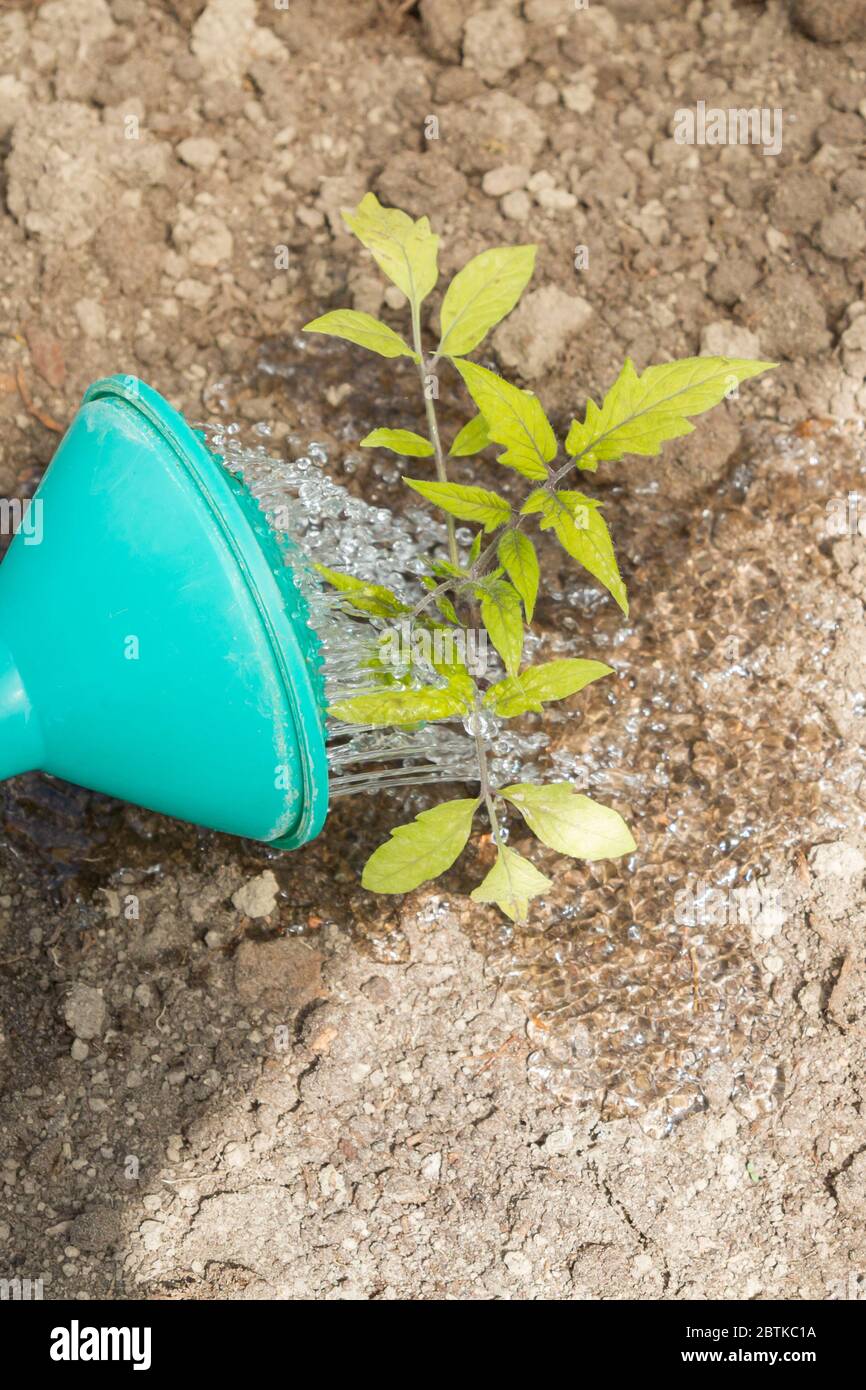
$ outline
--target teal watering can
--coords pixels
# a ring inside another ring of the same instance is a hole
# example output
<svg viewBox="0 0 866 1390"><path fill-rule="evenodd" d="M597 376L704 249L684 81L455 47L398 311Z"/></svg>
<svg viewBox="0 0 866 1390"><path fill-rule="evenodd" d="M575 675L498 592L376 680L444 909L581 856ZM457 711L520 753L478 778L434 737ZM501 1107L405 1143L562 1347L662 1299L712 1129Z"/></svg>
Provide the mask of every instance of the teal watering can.
<svg viewBox="0 0 866 1390"><path fill-rule="evenodd" d="M328 787L321 654L284 551L244 486L229 474L179 414L155 391L132 376L117 375L91 385L33 499L40 525L19 529L0 568L0 780L36 769L165 814L289 850L318 835L327 813Z"/></svg>

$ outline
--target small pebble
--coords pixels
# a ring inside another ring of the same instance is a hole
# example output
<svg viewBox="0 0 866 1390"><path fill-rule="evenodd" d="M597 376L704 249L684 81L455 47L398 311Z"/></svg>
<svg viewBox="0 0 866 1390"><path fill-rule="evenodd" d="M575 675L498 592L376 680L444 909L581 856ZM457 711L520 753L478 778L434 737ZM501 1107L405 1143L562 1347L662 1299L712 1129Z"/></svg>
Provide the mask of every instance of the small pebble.
<svg viewBox="0 0 866 1390"><path fill-rule="evenodd" d="M482 189L487 196L498 198L519 189L525 188L530 178L530 170L524 165L504 165L485 174L482 181Z"/></svg>
<svg viewBox="0 0 866 1390"><path fill-rule="evenodd" d="M215 164L220 154L219 145L212 139L205 137L189 137L178 144L176 152L180 159L188 166L198 170L208 170Z"/></svg>
<svg viewBox="0 0 866 1390"><path fill-rule="evenodd" d="M529 217L531 210L531 202L527 193L521 188L505 195L500 202L500 209L505 217L516 222L525 222Z"/></svg>
<svg viewBox="0 0 866 1390"><path fill-rule="evenodd" d="M595 96L592 88L586 83L579 83L563 89L562 98L563 102L567 109L582 115L588 114L592 109L595 103Z"/></svg>
<svg viewBox="0 0 866 1390"><path fill-rule="evenodd" d="M537 198L538 205L549 211L563 211L570 210L577 206L577 196L566 190L555 188L545 189L539 191Z"/></svg>

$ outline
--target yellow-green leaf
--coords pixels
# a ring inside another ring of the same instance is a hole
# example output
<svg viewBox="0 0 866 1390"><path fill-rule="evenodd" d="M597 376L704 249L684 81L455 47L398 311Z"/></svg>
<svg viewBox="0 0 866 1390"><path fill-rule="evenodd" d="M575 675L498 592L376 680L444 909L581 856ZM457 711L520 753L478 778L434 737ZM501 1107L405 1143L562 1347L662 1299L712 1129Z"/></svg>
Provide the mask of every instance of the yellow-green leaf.
<svg viewBox="0 0 866 1390"><path fill-rule="evenodd" d="M513 717L530 711L542 713L542 702L563 699L576 693L592 682L612 673L612 668L599 661L571 658L563 658L528 668L516 676L507 678L488 689L484 702L502 717Z"/></svg>
<svg viewBox="0 0 866 1390"><path fill-rule="evenodd" d="M387 359L407 355L417 361L417 355L395 331L365 312L343 309L327 313L307 323L302 331L334 336L354 343L373 351Z"/></svg>
<svg viewBox="0 0 866 1390"><path fill-rule="evenodd" d="M566 441L566 452L572 455L580 468L594 470L600 461L620 458L625 454L656 455L664 441L689 434L694 428L687 417L702 413L717 404L742 381L775 367L774 363L722 357L697 357L649 367L639 377L630 359L626 360L619 377L598 408L592 400L588 402L584 421L573 420Z"/></svg>
<svg viewBox="0 0 866 1390"><path fill-rule="evenodd" d="M482 882L470 895L473 901L483 903L496 903L511 920L524 922L527 913L529 902L552 886L552 882L529 861L504 845L499 847L496 861Z"/></svg>
<svg viewBox="0 0 866 1390"><path fill-rule="evenodd" d="M439 356L465 354L477 346L489 330L513 309L533 273L537 249L536 245L491 248L474 257L452 280L445 295L441 312L441 337L437 352Z"/></svg>
<svg viewBox="0 0 866 1390"><path fill-rule="evenodd" d="M518 809L529 827L542 842L561 853L587 860L615 858L634 852L636 844L622 817L615 811L575 792L570 783L555 783L544 786L521 784L503 788L500 794Z"/></svg>
<svg viewBox="0 0 866 1390"><path fill-rule="evenodd" d="M510 504L496 493L476 486L467 486L450 483L426 482L403 478L407 485L433 503L457 518L482 524L487 533L507 523L511 514Z"/></svg>
<svg viewBox="0 0 866 1390"><path fill-rule="evenodd" d="M370 251L382 271L407 297L412 305L417 307L435 286L438 278L437 258L439 238L431 231L428 218L422 217L416 221L400 210L383 208L373 193L367 193L353 212L344 211L343 216L348 227Z"/></svg>
<svg viewBox="0 0 866 1390"><path fill-rule="evenodd" d="M497 461L534 480L546 479L548 472L546 465L555 458L557 450L556 440L551 426L536 396L521 390L491 371L472 362L456 359L455 364L486 423L491 441L505 446L505 452L499 455Z"/></svg>
<svg viewBox="0 0 866 1390"><path fill-rule="evenodd" d="M458 616L451 600L445 594L441 594L436 597L434 601L439 612L451 623L458 627L459 623Z"/></svg>
<svg viewBox="0 0 866 1390"><path fill-rule="evenodd" d="M522 509L523 514L540 513L540 525L543 530L552 529L563 548L607 588L624 613L628 616L628 601L626 588L619 571L610 534L598 502L577 492L558 491L554 494L538 488L527 500Z"/></svg>
<svg viewBox="0 0 866 1390"><path fill-rule="evenodd" d="M539 565L535 548L529 538L522 533L510 528L502 534L498 544L497 553L499 561L524 603L527 622L532 620L539 582Z"/></svg>
<svg viewBox="0 0 866 1390"><path fill-rule="evenodd" d="M329 708L329 714L342 722L374 726L395 725L399 726L448 718L464 713L471 706L471 694L456 681L443 688L426 687L414 690L390 689L353 697L337 702Z"/></svg>
<svg viewBox="0 0 866 1390"><path fill-rule="evenodd" d="M524 633L521 601L515 589L503 579L492 579L479 588L482 621L496 649L499 653L509 675L516 675L522 654Z"/></svg>
<svg viewBox="0 0 866 1390"><path fill-rule="evenodd" d="M459 431L451 447L450 452L451 457L464 457L476 454L486 447L491 442L483 415L477 414Z"/></svg>
<svg viewBox="0 0 866 1390"><path fill-rule="evenodd" d="M382 447L406 457L431 457L434 453L434 447L427 439L412 431L401 429L380 428L373 431L360 441L361 447Z"/></svg>
<svg viewBox="0 0 866 1390"><path fill-rule="evenodd" d="M412 823L394 828L388 841L377 849L367 862L363 871L362 886L371 891L387 894L409 892L426 881L437 877L451 867L465 847L471 830L473 816L478 804L477 800L464 799L446 802L420 813Z"/></svg>
<svg viewBox="0 0 866 1390"><path fill-rule="evenodd" d="M392 591L383 586L369 583L342 572L332 570L316 562L314 568L331 586L344 595L349 603L359 611L386 617L394 617L412 611Z"/></svg>

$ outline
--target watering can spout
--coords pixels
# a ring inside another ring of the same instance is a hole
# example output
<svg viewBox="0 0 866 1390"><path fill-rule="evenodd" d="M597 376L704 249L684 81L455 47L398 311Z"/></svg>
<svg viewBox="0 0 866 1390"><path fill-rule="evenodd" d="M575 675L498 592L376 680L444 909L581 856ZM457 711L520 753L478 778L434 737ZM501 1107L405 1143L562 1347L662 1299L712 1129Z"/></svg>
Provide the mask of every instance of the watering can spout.
<svg viewBox="0 0 866 1390"><path fill-rule="evenodd" d="M14 658L6 643L0 638L0 780L37 769L43 757L43 744L37 716L28 696Z"/></svg>
<svg viewBox="0 0 866 1390"><path fill-rule="evenodd" d="M323 690L317 674L318 646L285 560L256 504L184 420L158 393L130 376L116 376L91 385L31 503L39 508L39 531L15 534L0 568L0 781L32 769L211 828L293 849L319 833L326 813L328 789Z"/></svg>

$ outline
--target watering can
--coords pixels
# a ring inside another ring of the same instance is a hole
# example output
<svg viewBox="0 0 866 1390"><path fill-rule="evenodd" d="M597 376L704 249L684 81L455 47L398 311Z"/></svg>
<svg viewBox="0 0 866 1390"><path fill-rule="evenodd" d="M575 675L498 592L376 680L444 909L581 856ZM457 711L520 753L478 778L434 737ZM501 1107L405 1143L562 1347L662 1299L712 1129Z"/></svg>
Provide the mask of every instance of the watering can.
<svg viewBox="0 0 866 1390"><path fill-rule="evenodd" d="M284 551L252 497L205 446L203 439L157 392L132 376L116 375L90 385L29 507L39 508L40 528L19 529L0 568L0 780L35 769L168 815L290 850L318 835L327 813L328 777L324 728L324 693L319 646Z"/></svg>

